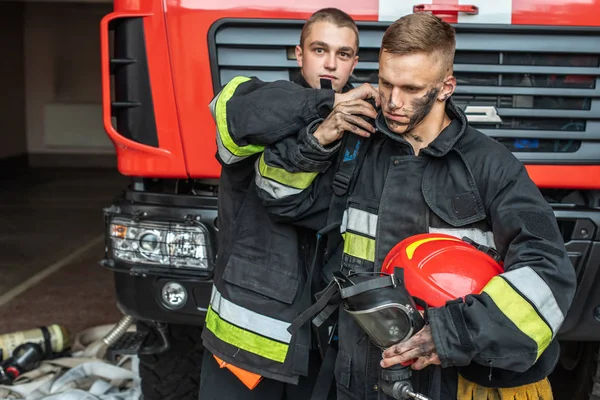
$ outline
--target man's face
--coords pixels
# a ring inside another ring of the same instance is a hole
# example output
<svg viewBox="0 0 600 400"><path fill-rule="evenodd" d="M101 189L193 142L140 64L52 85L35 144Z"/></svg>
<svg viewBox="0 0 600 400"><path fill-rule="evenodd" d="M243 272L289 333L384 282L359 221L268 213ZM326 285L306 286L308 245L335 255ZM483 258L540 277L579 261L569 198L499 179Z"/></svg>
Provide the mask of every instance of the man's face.
<svg viewBox="0 0 600 400"><path fill-rule="evenodd" d="M393 132L399 134L408 134L427 117L434 106L441 101L447 99L452 93L456 81L451 75L447 76L450 72L445 70L439 56L435 54L416 53L404 55L393 54L383 51L379 61L379 90L382 110L389 129Z"/></svg>
<svg viewBox="0 0 600 400"><path fill-rule="evenodd" d="M305 39L303 47L296 46L296 58L305 79L312 88L320 88L320 78L331 80L333 90L339 92L345 86L358 61L356 42L356 36L353 30L345 27L341 28L329 22L321 21L313 24L310 28L309 33Z"/></svg>

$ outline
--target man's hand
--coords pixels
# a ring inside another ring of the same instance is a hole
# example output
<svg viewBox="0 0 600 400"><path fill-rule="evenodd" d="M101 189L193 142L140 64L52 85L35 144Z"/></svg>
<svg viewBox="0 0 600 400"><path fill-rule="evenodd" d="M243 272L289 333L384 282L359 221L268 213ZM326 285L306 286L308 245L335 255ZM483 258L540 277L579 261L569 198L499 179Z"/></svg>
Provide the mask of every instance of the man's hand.
<svg viewBox="0 0 600 400"><path fill-rule="evenodd" d="M349 131L360 136L368 137L375 132L375 127L371 124L363 119L360 115L365 116L375 119L377 115L376 110L368 103L365 100L357 99L344 102L338 104L329 115L321 124L313 134L318 141L322 146L326 146L334 142L342 137L345 131Z"/></svg>
<svg viewBox="0 0 600 400"><path fill-rule="evenodd" d="M411 369L420 370L431 364L441 365L434 342L430 326L426 325L422 330L406 341L392 346L383 352L383 359L380 365L385 368L398 364L405 364L415 359L417 360L411 365Z"/></svg>
<svg viewBox="0 0 600 400"><path fill-rule="evenodd" d="M354 100L363 100L374 99L376 103L376 107L380 105L380 99L378 90L368 83L364 83L358 87L351 90L345 93L335 93L334 109L338 104L348 102Z"/></svg>

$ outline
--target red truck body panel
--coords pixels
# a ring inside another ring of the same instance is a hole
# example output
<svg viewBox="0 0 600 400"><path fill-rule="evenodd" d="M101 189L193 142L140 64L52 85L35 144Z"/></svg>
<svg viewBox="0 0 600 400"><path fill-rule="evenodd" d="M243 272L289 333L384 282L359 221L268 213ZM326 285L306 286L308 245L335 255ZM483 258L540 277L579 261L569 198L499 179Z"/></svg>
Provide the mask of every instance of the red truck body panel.
<svg viewBox="0 0 600 400"><path fill-rule="evenodd" d="M282 2L277 0L221 0L217 2L205 0L147 0L116 0L114 13L108 15L102 22L102 57L105 128L117 151L119 170L123 175L174 178L219 178L220 167L216 160L215 126L207 106L214 95L213 80L209 55L209 31L216 21L225 18L305 19L318 9L329 6L340 8L352 15L357 21L390 21L413 10L414 6L420 5L427 9L440 10L435 13L451 23L573 26L600 26L600 0L477 0L473 1L451 0L430 0L409 2L400 0L315 0ZM118 133L112 125L110 111L110 87L107 25L110 19L143 15L146 38L148 63L158 136L159 148L140 144L127 139ZM600 166L596 165L527 165L529 173L539 187L592 189L600 187ZM456 11L470 5L477 7L477 15Z"/></svg>

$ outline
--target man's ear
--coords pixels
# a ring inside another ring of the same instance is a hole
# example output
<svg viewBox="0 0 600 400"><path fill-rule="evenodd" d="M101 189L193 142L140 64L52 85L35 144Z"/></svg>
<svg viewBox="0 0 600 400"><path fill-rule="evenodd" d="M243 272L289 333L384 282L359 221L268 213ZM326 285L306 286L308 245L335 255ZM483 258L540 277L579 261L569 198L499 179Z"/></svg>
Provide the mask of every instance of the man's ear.
<svg viewBox="0 0 600 400"><path fill-rule="evenodd" d="M295 53L297 61L298 66L301 68L303 67L303 59L302 61L303 55L303 51L302 49L298 44L295 48Z"/></svg>
<svg viewBox="0 0 600 400"><path fill-rule="evenodd" d="M443 84L442 90L440 92L438 96L438 100L441 101L445 101L449 99L452 94L453 94L456 87L456 79L454 76L450 75L444 79Z"/></svg>

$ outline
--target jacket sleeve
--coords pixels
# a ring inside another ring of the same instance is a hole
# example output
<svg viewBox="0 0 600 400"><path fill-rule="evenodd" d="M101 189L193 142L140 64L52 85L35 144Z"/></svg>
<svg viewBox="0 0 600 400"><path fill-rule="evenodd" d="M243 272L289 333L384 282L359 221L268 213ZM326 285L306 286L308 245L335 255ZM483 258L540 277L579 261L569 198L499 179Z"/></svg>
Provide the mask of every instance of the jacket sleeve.
<svg viewBox="0 0 600 400"><path fill-rule="evenodd" d="M325 225L328 211L333 191L332 186L335 169L332 165L335 161L340 145L340 141L328 148L320 145L313 134L322 120L318 119L300 131L298 137L290 137L267 147L255 165L257 191L267 211L274 220L318 230Z"/></svg>
<svg viewBox="0 0 600 400"><path fill-rule="evenodd" d="M434 340L443 367L454 366L466 366L472 362L523 373L534 364L558 333L573 299L576 288L576 280L573 266L570 262L554 215L551 208L529 177L521 164L518 170L504 181L488 203L488 216L491 221L495 243L498 251L504 258L504 272L490 280L481 293L467 296L464 301L452 302L443 307L431 309L429 314Z"/></svg>
<svg viewBox="0 0 600 400"><path fill-rule="evenodd" d="M306 88L289 81L263 82L258 79L239 76L234 78L214 97L209 106L217 127L217 140L218 158L223 166L231 165L263 151L264 147L291 135L295 135L312 121L329 114L334 104L334 92L329 90L321 90Z"/></svg>

